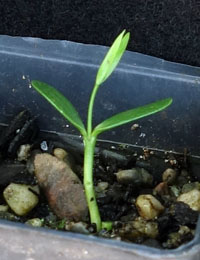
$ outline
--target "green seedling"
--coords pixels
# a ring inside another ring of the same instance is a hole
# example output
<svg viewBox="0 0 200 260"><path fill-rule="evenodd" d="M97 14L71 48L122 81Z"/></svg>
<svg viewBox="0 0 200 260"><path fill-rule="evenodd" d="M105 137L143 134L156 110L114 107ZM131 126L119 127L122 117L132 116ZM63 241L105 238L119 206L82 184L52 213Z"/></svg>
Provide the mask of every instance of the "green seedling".
<svg viewBox="0 0 200 260"><path fill-rule="evenodd" d="M100 85L108 79L118 64L127 46L129 40L130 34L125 32L125 29L115 40L106 55L97 72L96 79L89 102L87 121L87 127L86 129L77 111L70 101L54 88L43 82L37 81L35 80L31 82L33 87L48 101L73 125L78 129L83 137L84 143L84 185L85 193L90 215L90 222L96 224L97 231L99 231L103 228L111 225L107 223L102 223L96 199L93 181L93 169L94 151L98 135L105 131L132 121L142 118L160 111L169 106L172 102L172 98L163 99L147 105L122 112L107 119L94 127L92 121L94 101Z"/></svg>

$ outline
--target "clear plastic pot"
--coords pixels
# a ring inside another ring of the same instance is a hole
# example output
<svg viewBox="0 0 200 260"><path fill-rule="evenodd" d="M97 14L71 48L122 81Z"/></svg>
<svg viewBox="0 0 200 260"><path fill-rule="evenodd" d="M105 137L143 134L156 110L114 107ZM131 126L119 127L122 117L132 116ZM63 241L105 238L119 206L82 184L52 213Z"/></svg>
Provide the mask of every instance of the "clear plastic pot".
<svg viewBox="0 0 200 260"><path fill-rule="evenodd" d="M153 57L127 51L118 67L110 78L99 90L95 104L94 125L109 116L127 109L155 101L162 98L173 97L173 103L167 110L136 122L140 125L138 132L132 130L131 123L115 129L100 136L101 139L164 150L171 150L182 153L185 147L197 161L199 155L200 125L198 121L200 108L200 68L172 63ZM31 38L0 36L0 102L1 106L0 117L0 124L5 125L23 107L28 108L34 116L38 116L38 120L41 130L65 134L78 134L76 130L36 92L30 87L30 81L34 79L45 81L60 90L78 109L85 123L89 98L93 85L97 69L107 51L107 47L82 44L64 41L46 40ZM200 256L200 221L197 226L195 238L190 242L174 250L162 250L134 244L65 232L49 231L42 229L33 229L22 225L4 221L0 221L0 243L1 259L37 259L106 259L130 259L134 260L165 259L198 260Z"/></svg>

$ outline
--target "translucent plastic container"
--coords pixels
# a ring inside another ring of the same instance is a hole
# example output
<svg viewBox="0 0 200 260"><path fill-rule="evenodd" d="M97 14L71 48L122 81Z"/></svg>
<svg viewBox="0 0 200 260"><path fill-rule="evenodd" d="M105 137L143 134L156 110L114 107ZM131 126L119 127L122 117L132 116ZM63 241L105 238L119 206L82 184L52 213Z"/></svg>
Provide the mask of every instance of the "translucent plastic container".
<svg viewBox="0 0 200 260"><path fill-rule="evenodd" d="M200 104L200 68L167 62L157 58L127 51L118 67L110 78L99 90L95 103L94 120L95 124L112 115L127 109L168 97L173 97L173 103L167 110L136 122L141 126L138 131L131 131L131 123L110 131L100 136L101 139L164 150L170 150L181 153L186 148L196 161L198 169L198 163L200 139L200 126L199 122ZM41 129L62 134L80 134L40 96L30 87L30 81L34 79L45 81L60 90L77 108L85 123L89 98L93 85L97 69L107 51L107 47L101 46L87 45L65 41L43 40L35 38L27 38L0 36L0 103L1 107L0 116L0 123L4 125L23 107L28 108L34 116L38 116L38 121ZM107 260L111 259L142 260L155 259L198 260L200 256L200 221L197 226L195 238L190 242L174 250L162 250L134 244L65 232L49 231L42 229L33 229L22 225L4 221L0 221L0 242L1 260L13 259L21 259L98 259Z"/></svg>

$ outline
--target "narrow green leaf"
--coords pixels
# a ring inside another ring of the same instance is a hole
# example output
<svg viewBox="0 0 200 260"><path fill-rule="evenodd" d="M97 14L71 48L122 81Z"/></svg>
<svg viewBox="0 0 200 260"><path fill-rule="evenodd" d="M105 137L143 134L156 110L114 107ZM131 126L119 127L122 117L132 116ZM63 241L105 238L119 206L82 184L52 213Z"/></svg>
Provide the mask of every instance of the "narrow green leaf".
<svg viewBox="0 0 200 260"><path fill-rule="evenodd" d="M115 115L107 119L98 125L97 125L93 131L93 134L96 136L101 133L112 128L119 126L132 121L136 120L155 113L160 111L164 109L169 106L172 102L172 98L168 98L166 99L154 102L144 106L129 110L126 111Z"/></svg>
<svg viewBox="0 0 200 260"><path fill-rule="evenodd" d="M53 105L56 110L61 114L71 123L79 130L82 135L86 135L86 131L83 123L78 113L74 107L69 100L53 87L43 82L35 80L34 79L31 83L35 90L37 90L49 103Z"/></svg>
<svg viewBox="0 0 200 260"><path fill-rule="evenodd" d="M101 64L97 73L96 80L96 85L99 85L103 83L111 74L118 64L126 48L130 37L130 33L126 33L125 35L125 29L116 39L110 48Z"/></svg>

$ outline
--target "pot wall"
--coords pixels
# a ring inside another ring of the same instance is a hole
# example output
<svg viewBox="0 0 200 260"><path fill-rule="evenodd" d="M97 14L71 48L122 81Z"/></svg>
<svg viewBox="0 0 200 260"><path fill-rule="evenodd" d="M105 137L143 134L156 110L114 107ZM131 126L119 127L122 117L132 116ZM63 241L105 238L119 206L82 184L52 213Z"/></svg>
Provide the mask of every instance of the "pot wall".
<svg viewBox="0 0 200 260"><path fill-rule="evenodd" d="M138 131L131 131L131 124L120 127L99 136L103 139L155 148L182 152L185 147L196 156L199 152L200 128L198 121L200 108L200 68L172 63L156 58L136 53L126 52L120 64L108 81L103 84L99 90L95 103L94 120L94 125L112 115L125 110L152 102L158 99L173 97L173 104L166 110L145 119L138 120L140 127ZM42 129L64 133L77 133L75 129L62 117L41 97L30 86L30 81L36 79L44 81L54 86L70 99L80 112L82 118L86 121L87 105L94 81L98 66L101 62L108 48L101 46L86 45L65 41L43 40L35 38L14 38L6 36L0 36L0 54L1 68L0 72L1 104L0 122L5 122L16 113L16 108L28 107L37 118Z"/></svg>

